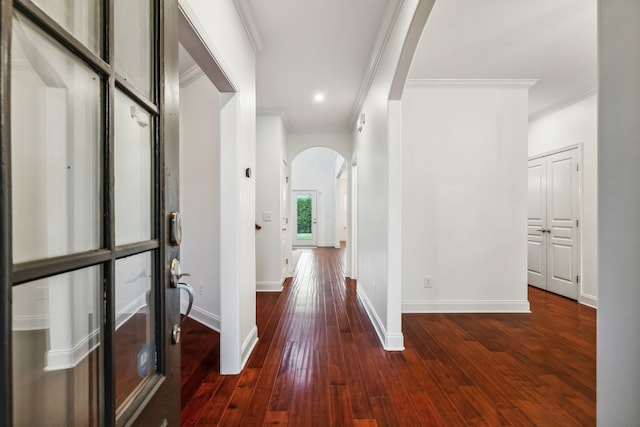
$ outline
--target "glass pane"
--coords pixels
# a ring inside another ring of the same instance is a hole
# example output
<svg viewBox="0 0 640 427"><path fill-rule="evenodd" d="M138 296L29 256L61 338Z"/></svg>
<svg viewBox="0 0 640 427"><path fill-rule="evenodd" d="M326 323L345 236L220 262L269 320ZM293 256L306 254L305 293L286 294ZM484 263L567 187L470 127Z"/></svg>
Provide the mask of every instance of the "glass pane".
<svg viewBox="0 0 640 427"><path fill-rule="evenodd" d="M308 195L297 195L297 225L296 238L299 240L307 240L312 239L312 198Z"/></svg>
<svg viewBox="0 0 640 427"><path fill-rule="evenodd" d="M99 348L101 344L100 326L102 317L100 295L101 267L92 267L13 287L12 321L13 325L13 390L14 426L75 426L98 425L100 394L100 371Z"/></svg>
<svg viewBox="0 0 640 427"><path fill-rule="evenodd" d="M151 0L116 0L114 5L115 21L115 70L119 74L151 100L153 78L152 65L152 57L153 12Z"/></svg>
<svg viewBox="0 0 640 427"><path fill-rule="evenodd" d="M14 263L95 249L101 246L101 164L100 160L101 132L101 109L100 105L101 81L96 74L18 15L14 18L11 66L11 84L13 251Z"/></svg>
<svg viewBox="0 0 640 427"><path fill-rule="evenodd" d="M155 372L155 346L153 337L152 284L152 254L151 252L116 260L116 298L115 341L116 407L122 409L147 378Z"/></svg>
<svg viewBox="0 0 640 427"><path fill-rule="evenodd" d="M99 0L32 0L37 5L59 24L95 53L100 54L102 41L102 2Z"/></svg>
<svg viewBox="0 0 640 427"><path fill-rule="evenodd" d="M115 220L116 245L120 245L151 239L152 197L152 136L150 123L151 119L150 115L133 101L121 92L117 92L115 99Z"/></svg>

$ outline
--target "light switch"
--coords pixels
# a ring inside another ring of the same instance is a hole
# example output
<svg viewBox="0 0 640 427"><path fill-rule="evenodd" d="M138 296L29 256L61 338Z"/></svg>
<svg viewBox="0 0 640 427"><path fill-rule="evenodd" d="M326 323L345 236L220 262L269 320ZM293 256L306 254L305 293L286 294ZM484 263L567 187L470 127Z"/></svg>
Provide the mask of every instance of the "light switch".
<svg viewBox="0 0 640 427"><path fill-rule="evenodd" d="M262 217L263 217L263 221L272 221L272 212L263 212Z"/></svg>

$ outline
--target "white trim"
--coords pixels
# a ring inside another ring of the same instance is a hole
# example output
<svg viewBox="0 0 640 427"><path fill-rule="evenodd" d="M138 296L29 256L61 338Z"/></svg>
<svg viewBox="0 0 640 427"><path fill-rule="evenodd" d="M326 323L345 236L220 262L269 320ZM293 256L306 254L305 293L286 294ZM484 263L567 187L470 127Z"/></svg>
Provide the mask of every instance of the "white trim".
<svg viewBox="0 0 640 427"><path fill-rule="evenodd" d="M252 10L247 1L248 0L234 0L234 3L246 32L251 45L255 53L257 53L263 48L263 43L256 25Z"/></svg>
<svg viewBox="0 0 640 427"><path fill-rule="evenodd" d="M200 67L196 63L194 65L179 75L179 84L180 88L186 87L197 80L205 74Z"/></svg>
<svg viewBox="0 0 640 427"><path fill-rule="evenodd" d="M402 333L388 334L386 329L366 294L358 287L357 294L358 298L362 303L383 347L387 351L404 351L404 339Z"/></svg>
<svg viewBox="0 0 640 427"><path fill-rule="evenodd" d="M475 88L502 89L514 88L515 89L528 89L535 85L540 80L534 79L408 79L405 87L412 89L445 87L448 88Z"/></svg>
<svg viewBox="0 0 640 427"><path fill-rule="evenodd" d="M186 50L220 92L227 93L236 93L238 86L228 71L229 67L224 62L221 55L208 35L202 22L198 19L197 15L186 0L178 0L179 15L180 25L186 24L188 28L184 28L184 30L179 33L185 35L178 40ZM195 49L195 53L189 49Z"/></svg>
<svg viewBox="0 0 640 427"><path fill-rule="evenodd" d="M332 248L336 247L339 248L339 244L338 246L335 246L335 243L331 242L322 242L317 244L317 247L328 247Z"/></svg>
<svg viewBox="0 0 640 427"><path fill-rule="evenodd" d="M32 316L17 316L13 319L12 326L12 331L25 331L40 330L49 329L49 315L34 315Z"/></svg>
<svg viewBox="0 0 640 427"><path fill-rule="evenodd" d="M526 300L497 300L493 301L489 300L484 301L468 300L430 301L408 301L402 302L402 312L405 313L530 313L530 303Z"/></svg>
<svg viewBox="0 0 640 427"><path fill-rule="evenodd" d="M365 74L352 111L348 119L347 128L349 130L355 129L357 121L359 117L379 66L385 49L387 45L403 4L405 0L396 0L388 2L387 10L384 16L384 20L380 26L380 30L376 39L368 69Z"/></svg>
<svg viewBox="0 0 640 427"><path fill-rule="evenodd" d="M597 94L598 90L597 88L591 88L587 90L569 98L545 108L538 112L529 116L529 122L535 121L543 117L551 114L566 108L581 101L586 99L593 95Z"/></svg>
<svg viewBox="0 0 640 427"><path fill-rule="evenodd" d="M116 325L115 329L118 329L136 314L144 307L147 305L146 298L146 294L142 294L132 301L126 306L116 314Z"/></svg>
<svg viewBox="0 0 640 427"><path fill-rule="evenodd" d="M219 333L220 331L220 324L221 320L220 316L216 315L194 305L188 317L214 330ZM188 301L181 301L181 313L185 313L188 306Z"/></svg>
<svg viewBox="0 0 640 427"><path fill-rule="evenodd" d="M247 337L243 343L241 349L241 364L240 369L243 369L247 362L253 350L257 344L258 340L258 330L255 324Z"/></svg>
<svg viewBox="0 0 640 427"><path fill-rule="evenodd" d="M595 296L583 293L582 292L579 299L579 303L593 308L597 310L598 304L598 298Z"/></svg>
<svg viewBox="0 0 640 427"><path fill-rule="evenodd" d="M90 354L100 343L100 329L98 328L85 337L77 344L73 348L52 350L47 351L46 356L46 365L44 369L46 371L50 371L74 368L76 366Z"/></svg>
<svg viewBox="0 0 640 427"><path fill-rule="evenodd" d="M258 281L256 284L256 292L281 292L283 288L283 282L271 281Z"/></svg>
<svg viewBox="0 0 640 427"><path fill-rule="evenodd" d="M579 149L579 155L580 153L579 160L581 166L582 156L583 143L582 141L560 148L546 152L538 154L528 157L528 160L534 160L540 158L549 156L555 154L575 149Z"/></svg>

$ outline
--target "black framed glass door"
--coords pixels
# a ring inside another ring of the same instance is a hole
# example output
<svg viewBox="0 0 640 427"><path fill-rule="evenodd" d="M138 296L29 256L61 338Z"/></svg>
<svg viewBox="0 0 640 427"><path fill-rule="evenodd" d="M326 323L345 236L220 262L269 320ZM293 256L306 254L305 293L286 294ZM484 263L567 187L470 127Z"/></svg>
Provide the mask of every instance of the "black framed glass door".
<svg viewBox="0 0 640 427"><path fill-rule="evenodd" d="M176 0L33 0L0 1L2 22L0 83L2 123L0 217L2 240L0 248L2 329L0 335L6 349L0 358L2 381L0 414L6 425L50 425L179 424L179 347L170 340L172 325L179 322L179 290L171 288L168 271L171 260L179 256L179 247L169 243L169 216L178 207L177 106L177 6Z"/></svg>

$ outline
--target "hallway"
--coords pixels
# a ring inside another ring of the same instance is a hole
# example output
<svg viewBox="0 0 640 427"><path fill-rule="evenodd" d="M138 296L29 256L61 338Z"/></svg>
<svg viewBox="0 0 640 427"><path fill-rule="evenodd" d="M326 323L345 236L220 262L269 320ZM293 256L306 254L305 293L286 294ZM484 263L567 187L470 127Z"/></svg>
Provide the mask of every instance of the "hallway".
<svg viewBox="0 0 640 427"><path fill-rule="evenodd" d="M260 426L264 425L327 426L539 425L548 426L595 425L595 310L533 288L529 292L532 314L439 314L403 315L406 351L402 352L384 352L363 308L357 300L355 282L344 278L344 249L303 249L293 281L288 281L282 293L258 293L257 314L260 341L241 375L221 376L217 374L217 336L193 321L186 322L183 334L182 425Z"/></svg>

